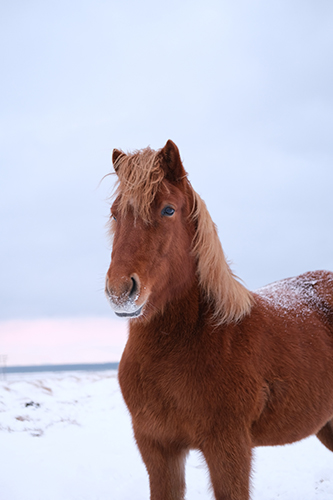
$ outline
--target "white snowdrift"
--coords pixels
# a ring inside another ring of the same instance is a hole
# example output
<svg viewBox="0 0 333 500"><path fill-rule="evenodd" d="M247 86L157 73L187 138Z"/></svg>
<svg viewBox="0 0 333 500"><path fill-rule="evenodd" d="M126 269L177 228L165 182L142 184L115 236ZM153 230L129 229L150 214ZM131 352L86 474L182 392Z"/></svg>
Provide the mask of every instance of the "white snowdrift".
<svg viewBox="0 0 333 500"><path fill-rule="evenodd" d="M15 374L0 382L0 499L12 500L148 500L149 494L147 475L133 440L130 419L122 399L115 372L70 372L64 373ZM274 448L260 448L255 451L252 496L253 500L328 500L333 498L333 454L313 437L294 445ZM200 455L192 451L187 462L187 500L212 499L206 468Z"/></svg>

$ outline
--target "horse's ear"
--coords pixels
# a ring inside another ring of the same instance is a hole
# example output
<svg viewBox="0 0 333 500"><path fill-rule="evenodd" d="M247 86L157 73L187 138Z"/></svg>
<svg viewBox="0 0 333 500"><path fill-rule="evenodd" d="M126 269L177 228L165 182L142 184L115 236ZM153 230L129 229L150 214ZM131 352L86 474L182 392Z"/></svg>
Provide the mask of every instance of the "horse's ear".
<svg viewBox="0 0 333 500"><path fill-rule="evenodd" d="M162 166L165 172L165 178L171 182L177 182L184 178L186 175L180 156L178 148L174 142L170 140L168 140L164 147L161 149L159 154L162 160Z"/></svg>
<svg viewBox="0 0 333 500"><path fill-rule="evenodd" d="M125 153L117 149L114 149L112 153L112 160L113 166L116 172L118 172L117 171L119 167L119 161L122 156L125 156Z"/></svg>

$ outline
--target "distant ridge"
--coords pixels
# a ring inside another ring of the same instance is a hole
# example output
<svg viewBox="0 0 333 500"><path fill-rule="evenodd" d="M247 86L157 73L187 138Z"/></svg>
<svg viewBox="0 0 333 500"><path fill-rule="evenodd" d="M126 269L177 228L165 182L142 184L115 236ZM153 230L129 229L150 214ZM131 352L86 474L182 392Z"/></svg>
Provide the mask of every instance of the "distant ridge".
<svg viewBox="0 0 333 500"><path fill-rule="evenodd" d="M1 368L2 373L17 373L40 372L50 372L73 371L94 371L113 370L117 370L119 363L117 362L112 362L108 363L82 364L45 365L25 366L9 366Z"/></svg>

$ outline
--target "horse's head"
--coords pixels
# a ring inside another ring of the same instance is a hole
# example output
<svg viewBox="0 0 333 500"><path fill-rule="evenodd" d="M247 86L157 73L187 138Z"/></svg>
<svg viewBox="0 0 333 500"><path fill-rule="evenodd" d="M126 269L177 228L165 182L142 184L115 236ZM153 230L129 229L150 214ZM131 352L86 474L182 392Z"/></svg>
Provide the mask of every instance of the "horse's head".
<svg viewBox="0 0 333 500"><path fill-rule="evenodd" d="M166 303L182 294L195 280L196 259L192 251L192 244L195 233L195 223L191 214L194 202L192 189L189 184L177 147L171 140L162 149L156 152L148 148L130 155L117 150L113 151L112 161L118 178L118 187L111 211L111 231L113 235L113 244L110 267L106 277L106 294L113 310L119 316L134 318L141 315L146 319L156 311L161 311Z"/></svg>

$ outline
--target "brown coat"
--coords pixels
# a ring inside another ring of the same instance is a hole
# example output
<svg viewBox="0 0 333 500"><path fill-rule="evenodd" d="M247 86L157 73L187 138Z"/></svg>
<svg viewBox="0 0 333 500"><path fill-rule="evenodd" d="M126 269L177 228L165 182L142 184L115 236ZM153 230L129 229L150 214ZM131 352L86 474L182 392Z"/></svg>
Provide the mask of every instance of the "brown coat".
<svg viewBox="0 0 333 500"><path fill-rule="evenodd" d="M149 474L151 500L183 500L185 492L184 466L189 449L199 449L203 454L208 466L216 500L248 500L252 447L290 443L314 434L333 452L333 274L325 271L312 272L273 284L252 294L236 280L225 259L213 224L204 203L189 184L176 146L169 140L163 150L127 155L115 150L114 163L120 182L112 211L114 240L111 265L107 274L106 293L116 314L130 317L129 337L119 367L119 381L124 398L132 417L135 438ZM135 187L140 181L145 188L144 198ZM133 169L139 169L133 182L129 182ZM149 184L154 184L154 191L149 190Z"/></svg>

